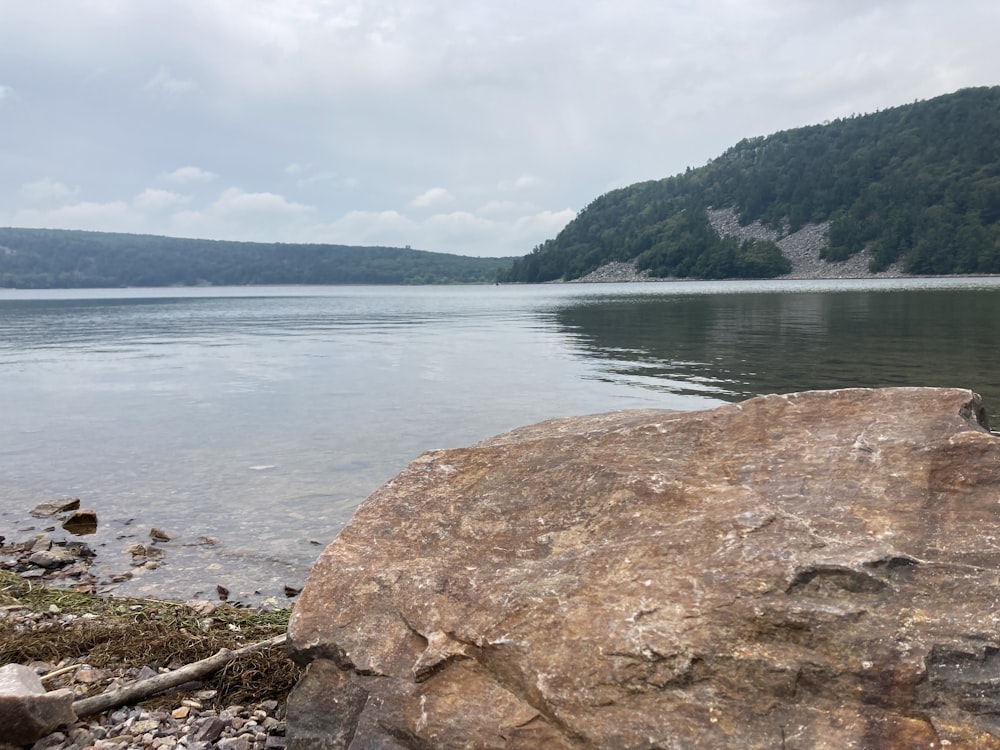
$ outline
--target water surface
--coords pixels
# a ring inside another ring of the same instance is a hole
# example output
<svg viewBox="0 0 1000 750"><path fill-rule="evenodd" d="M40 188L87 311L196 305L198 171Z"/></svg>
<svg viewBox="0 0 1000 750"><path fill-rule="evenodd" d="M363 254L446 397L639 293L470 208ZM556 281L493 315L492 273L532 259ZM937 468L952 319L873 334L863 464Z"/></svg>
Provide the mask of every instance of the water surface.
<svg viewBox="0 0 1000 750"><path fill-rule="evenodd" d="M304 287L130 290L0 291L0 533L17 540L42 528L24 521L26 510L51 497L76 496L99 513L102 531L91 540L107 573L129 567L121 548L144 539L152 525L172 532L166 565L118 587L119 592L188 597L224 584L245 601L280 595L283 584L300 585L319 549L333 538L361 500L423 450L463 446L508 429L547 418L627 408L699 409L764 393L853 386L940 385L968 387L983 393L995 424L1000 424L1000 279L848 282L714 282L476 287Z"/></svg>

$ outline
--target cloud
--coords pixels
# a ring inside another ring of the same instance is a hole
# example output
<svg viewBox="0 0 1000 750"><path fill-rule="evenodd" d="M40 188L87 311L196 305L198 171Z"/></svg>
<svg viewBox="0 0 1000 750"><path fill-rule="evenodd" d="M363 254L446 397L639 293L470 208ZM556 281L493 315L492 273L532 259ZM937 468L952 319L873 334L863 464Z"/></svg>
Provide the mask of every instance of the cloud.
<svg viewBox="0 0 1000 750"><path fill-rule="evenodd" d="M494 199L487 202L475 210L475 214L481 216L499 218L512 216L534 208L529 204L519 203L514 201Z"/></svg>
<svg viewBox="0 0 1000 750"><path fill-rule="evenodd" d="M410 205L417 208L425 208L450 202L454 200L454 196L447 189L440 187L432 187L411 200Z"/></svg>
<svg viewBox="0 0 1000 750"><path fill-rule="evenodd" d="M248 241L291 242L303 233L303 226L315 211L314 207L290 201L278 194L269 192L247 192L239 188L232 187L225 190L208 207L181 210L171 215L169 223L171 233L187 236Z"/></svg>
<svg viewBox="0 0 1000 750"><path fill-rule="evenodd" d="M313 207L288 201L283 196L269 192L246 192L238 188L229 188L223 192L208 210L219 215L230 216L236 216L270 214L283 215L307 213L313 211Z"/></svg>
<svg viewBox="0 0 1000 750"><path fill-rule="evenodd" d="M531 175L523 175L513 180L503 180L496 186L500 191L505 192L521 191L538 185L540 182L539 178Z"/></svg>
<svg viewBox="0 0 1000 750"><path fill-rule="evenodd" d="M133 199L132 206L142 212L159 212L183 204L187 203L191 200L189 196L185 196L174 192L160 189L148 188Z"/></svg>
<svg viewBox="0 0 1000 750"><path fill-rule="evenodd" d="M461 254L488 256L522 255L545 239L557 233L575 216L575 211L566 209L562 211L526 211L516 216L492 217L481 212L459 211L437 213L419 220L393 210L377 211L351 211L336 221L305 228L298 241L364 245L412 246L421 249Z"/></svg>
<svg viewBox="0 0 1000 750"><path fill-rule="evenodd" d="M14 99L16 93L13 87L1 84L0 85L0 103L6 100L10 100Z"/></svg>
<svg viewBox="0 0 1000 750"><path fill-rule="evenodd" d="M534 234L540 233L547 237L553 237L578 215L575 210L567 208L560 211L542 211L534 214L521 216L513 224L519 232L528 232Z"/></svg>
<svg viewBox="0 0 1000 750"><path fill-rule="evenodd" d="M21 208L4 217L4 222L12 226L66 229L78 229L94 231L134 232L139 231L142 226L141 219L132 212L129 205L125 201L97 202L85 201L49 209Z"/></svg>
<svg viewBox="0 0 1000 750"><path fill-rule="evenodd" d="M47 177L22 185L19 192L22 197L30 202L35 203L63 200L79 193L79 187L70 188L62 182L51 179Z"/></svg>
<svg viewBox="0 0 1000 750"><path fill-rule="evenodd" d="M331 183L341 187L353 187L357 185L357 180L350 178L344 178L334 172L319 172L296 180L296 186L300 188L309 187L316 184L325 183Z"/></svg>
<svg viewBox="0 0 1000 750"><path fill-rule="evenodd" d="M160 178L168 182L181 184L185 183L210 182L216 179L217 175L213 173L194 166L187 166L176 169L171 172L162 174Z"/></svg>
<svg viewBox="0 0 1000 750"><path fill-rule="evenodd" d="M194 81L181 79L174 77L166 66L161 65L153 76L145 82L144 88L148 90L159 91L171 96L176 96L192 92L198 88L198 84Z"/></svg>

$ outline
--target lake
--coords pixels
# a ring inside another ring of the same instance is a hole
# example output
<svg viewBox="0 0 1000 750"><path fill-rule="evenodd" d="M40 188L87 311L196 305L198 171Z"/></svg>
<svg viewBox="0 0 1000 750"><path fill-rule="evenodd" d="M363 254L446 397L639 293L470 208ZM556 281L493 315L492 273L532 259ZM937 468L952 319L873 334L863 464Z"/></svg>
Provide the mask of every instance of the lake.
<svg viewBox="0 0 1000 750"><path fill-rule="evenodd" d="M464 446L514 427L554 417L630 408L701 409L765 393L860 386L922 385L968 387L982 394L995 427L1000 424L1000 278L858 281L689 282L445 287L291 287L25 291L0 289L0 535L19 542L46 527L26 513L43 500L72 495L99 513L100 531L85 539L98 553L96 568L106 576L129 569L125 546L146 540L153 525L171 533L163 566L104 589L122 594L178 597L211 596L220 583L242 602L281 598L284 584L301 586L316 555L341 529L362 499L424 450Z"/></svg>

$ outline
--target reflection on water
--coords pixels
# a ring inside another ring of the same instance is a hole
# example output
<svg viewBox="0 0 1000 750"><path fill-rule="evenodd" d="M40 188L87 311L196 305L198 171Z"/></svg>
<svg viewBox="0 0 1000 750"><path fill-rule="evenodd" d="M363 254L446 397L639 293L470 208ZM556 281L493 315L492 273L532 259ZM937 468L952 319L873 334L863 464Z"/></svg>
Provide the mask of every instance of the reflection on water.
<svg viewBox="0 0 1000 750"><path fill-rule="evenodd" d="M23 520L28 509L55 497L76 496L99 513L98 532L88 539L109 574L128 566L121 549L147 539L151 525L173 533L163 569L142 572L120 592L185 597L223 584L244 601L281 593L283 584L300 585L317 551L334 537L361 500L424 450L463 446L508 429L553 417L630 408L696 409L763 393L852 386L941 385L968 387L983 393L994 424L1000 424L1000 279L908 282L703 282L625 285L555 285L526 287L300 288L0 292L0 414L0 534L14 540L38 531Z"/></svg>
<svg viewBox="0 0 1000 750"><path fill-rule="evenodd" d="M589 299L560 307L553 318L570 334L583 355L600 362L600 378L683 394L709 394L723 401L736 401L760 394L825 388L903 386L952 386L972 388L983 395L995 425L1000 425L1000 349L1000 289L851 291L728 294Z"/></svg>

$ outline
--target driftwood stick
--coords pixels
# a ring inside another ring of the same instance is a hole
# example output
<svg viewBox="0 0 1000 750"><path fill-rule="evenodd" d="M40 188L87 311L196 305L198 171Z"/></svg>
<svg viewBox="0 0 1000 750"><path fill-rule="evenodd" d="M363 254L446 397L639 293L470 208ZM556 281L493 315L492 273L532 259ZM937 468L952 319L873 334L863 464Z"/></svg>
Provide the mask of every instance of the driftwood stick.
<svg viewBox="0 0 1000 750"><path fill-rule="evenodd" d="M143 700L157 693L200 678L218 671L232 661L242 655L285 643L287 636L283 634L269 639L235 649L223 649L212 656L157 676L129 684L112 691L74 701L72 708L78 716L86 716L102 712L109 709Z"/></svg>
<svg viewBox="0 0 1000 750"><path fill-rule="evenodd" d="M71 664L40 676L40 680L44 682L66 673L80 669L84 665L77 663L75 664Z"/></svg>

